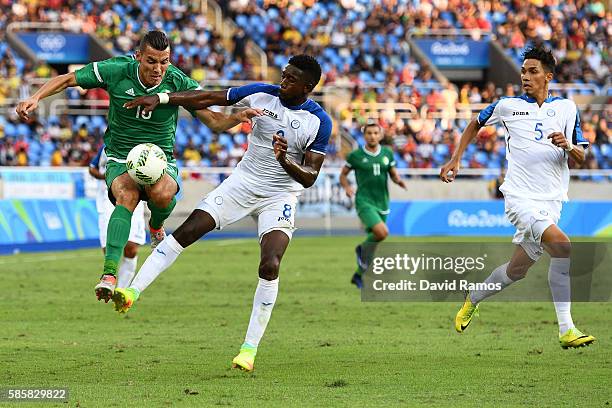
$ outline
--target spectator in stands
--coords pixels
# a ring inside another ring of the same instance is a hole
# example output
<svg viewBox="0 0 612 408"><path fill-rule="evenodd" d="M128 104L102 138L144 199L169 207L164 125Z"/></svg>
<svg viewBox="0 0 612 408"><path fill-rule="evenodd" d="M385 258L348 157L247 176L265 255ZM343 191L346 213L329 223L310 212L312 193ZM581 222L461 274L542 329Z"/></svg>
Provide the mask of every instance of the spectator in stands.
<svg viewBox="0 0 612 408"><path fill-rule="evenodd" d="M242 28L238 28L236 32L232 38L232 43L234 44L233 55L233 59L243 65L246 63L246 47L248 40L246 34Z"/></svg>

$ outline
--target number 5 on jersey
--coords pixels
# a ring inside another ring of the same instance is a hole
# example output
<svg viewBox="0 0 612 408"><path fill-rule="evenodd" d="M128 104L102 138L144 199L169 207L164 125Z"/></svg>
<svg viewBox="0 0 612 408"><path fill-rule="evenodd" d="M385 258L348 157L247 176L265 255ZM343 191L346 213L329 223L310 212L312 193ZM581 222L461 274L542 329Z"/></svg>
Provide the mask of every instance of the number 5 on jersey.
<svg viewBox="0 0 612 408"><path fill-rule="evenodd" d="M535 131L539 133L539 136L537 136L536 135L535 140L541 140L543 137L543 132L541 128L541 126L544 124L540 122L538 122L535 127Z"/></svg>

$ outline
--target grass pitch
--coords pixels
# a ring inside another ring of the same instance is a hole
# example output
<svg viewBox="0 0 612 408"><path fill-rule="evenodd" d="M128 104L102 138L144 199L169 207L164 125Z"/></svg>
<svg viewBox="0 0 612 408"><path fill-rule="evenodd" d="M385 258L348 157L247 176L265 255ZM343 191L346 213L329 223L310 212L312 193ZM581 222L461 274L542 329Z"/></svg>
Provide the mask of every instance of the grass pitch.
<svg viewBox="0 0 612 408"><path fill-rule="evenodd" d="M69 387L69 406L91 407L244 406L531 406L607 406L612 403L611 303L581 303L573 305L573 316L578 327L595 335L599 341L589 348L563 351L558 345L554 309L551 303L482 303L481 315L464 335L455 334L451 323L459 303L361 303L358 291L348 283L354 267L353 249L359 237L335 238L295 238L282 263L279 298L259 350L253 375L228 369L245 335L257 276L259 250L256 239L201 242L190 248L148 289L127 316L117 315L110 304L96 302L93 289L103 260L100 250L84 250L47 254L24 254L0 258L3 286L0 304L0 387ZM144 246L139 257L141 264L150 250ZM18 405L40 407L41 403ZM17 406L2 401L0 406Z"/></svg>

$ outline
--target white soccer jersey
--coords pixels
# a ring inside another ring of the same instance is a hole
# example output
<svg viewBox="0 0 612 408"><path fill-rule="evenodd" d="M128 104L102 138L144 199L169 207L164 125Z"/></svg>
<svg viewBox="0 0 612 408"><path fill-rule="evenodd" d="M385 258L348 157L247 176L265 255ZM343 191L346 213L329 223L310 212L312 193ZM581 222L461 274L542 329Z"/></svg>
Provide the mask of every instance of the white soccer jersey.
<svg viewBox="0 0 612 408"><path fill-rule="evenodd" d="M573 101L558 97L548 97L540 107L535 100L527 95L500 99L481 111L477 119L480 125L490 125L500 123L504 126L507 149L506 154L508 167L504 182L500 188L504 195L528 198L536 200L560 200L567 201L567 195L569 180L568 153L552 144L548 136L554 132L562 132L574 145L581 145L586 148L589 143L582 135L578 110Z"/></svg>
<svg viewBox="0 0 612 408"><path fill-rule="evenodd" d="M293 179L276 160L273 149L273 136L277 134L287 139L288 145L288 156L298 163L302 163L305 154L308 150L325 155L333 124L327 113L315 102L309 99L304 103L298 106L284 106L279 97L280 86L257 83L229 89L227 95L228 102L237 107L251 107L263 110L264 116L253 118L253 129L250 135L248 148L243 158L237 166L236 173L253 185L253 189L263 195L269 195L281 192L291 192L298 193L303 190L303 186Z"/></svg>

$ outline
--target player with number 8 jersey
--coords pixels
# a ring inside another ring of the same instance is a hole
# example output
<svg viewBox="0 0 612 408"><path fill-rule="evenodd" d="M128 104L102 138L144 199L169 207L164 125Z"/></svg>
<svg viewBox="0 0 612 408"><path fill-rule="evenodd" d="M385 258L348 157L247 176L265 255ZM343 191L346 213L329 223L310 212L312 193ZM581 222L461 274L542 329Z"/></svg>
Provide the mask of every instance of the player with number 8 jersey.
<svg viewBox="0 0 612 408"><path fill-rule="evenodd" d="M268 324L278 294L280 263L293 235L297 197L303 189L314 185L322 166L332 129L331 119L322 107L308 97L321 78L321 66L311 55L298 55L291 58L282 72L280 86L257 83L214 92L193 91L173 93L166 98L155 96L138 98L127 105L134 110L140 107L146 112L162 108L168 104L201 109L211 105L254 107L261 108L263 116L255 118L247 152L231 175L205 197L182 225L166 238L144 263L129 288L117 290L117 294L113 299L117 310L124 313L130 309L139 296L162 272L173 264L183 250L214 229L222 229L247 216L253 217L257 222L260 248L259 277L247 332L239 353L232 361L232 367L252 372L258 346Z"/></svg>

